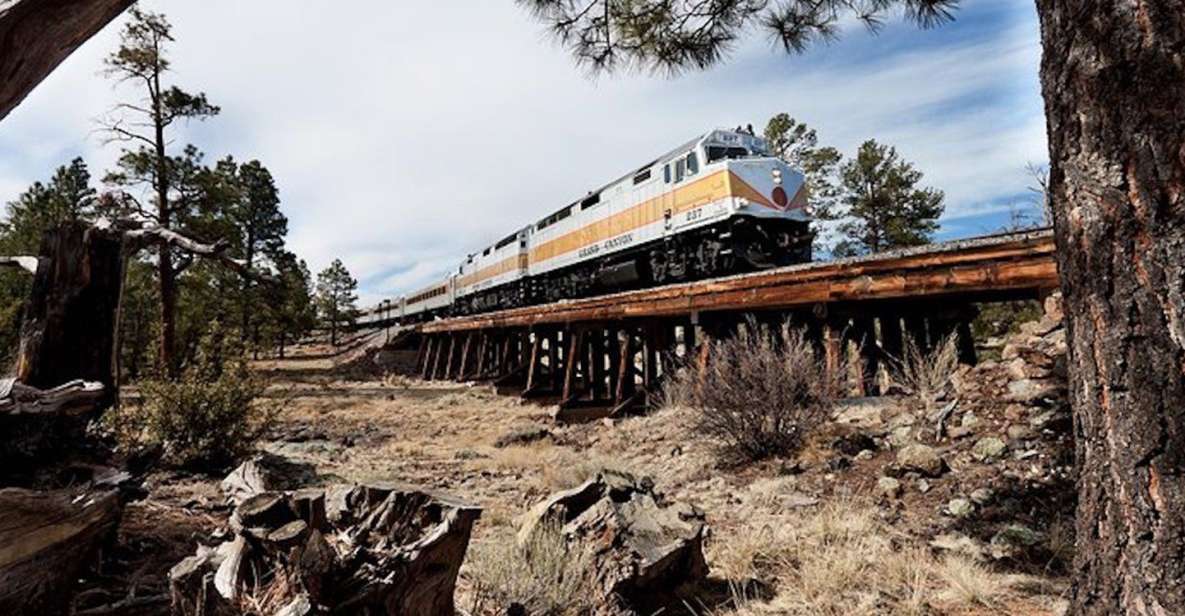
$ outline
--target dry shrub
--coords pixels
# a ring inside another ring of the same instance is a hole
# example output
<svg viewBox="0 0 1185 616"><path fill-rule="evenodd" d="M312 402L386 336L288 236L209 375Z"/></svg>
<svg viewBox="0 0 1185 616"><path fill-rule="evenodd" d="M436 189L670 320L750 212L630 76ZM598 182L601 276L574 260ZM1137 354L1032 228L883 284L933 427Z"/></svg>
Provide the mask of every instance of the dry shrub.
<svg viewBox="0 0 1185 616"><path fill-rule="evenodd" d="M473 605L470 611L473 615L492 614L506 614L512 605L520 604L529 614L543 616L574 616L592 613L595 585L589 574L592 569L588 553L580 550L570 551L558 525L553 523L540 527L526 544L518 545L513 536L503 535L472 546L466 563L467 575L473 586Z"/></svg>
<svg viewBox="0 0 1185 616"><path fill-rule="evenodd" d="M881 519L875 507L857 500L840 499L806 512L750 517L742 527L716 537L709 546L709 562L714 571L738 583L735 588L753 587L742 582L757 580L773 588L773 596L766 602L735 592L733 599L737 614L833 615L866 614L918 615L980 609L1001 604L1008 588L1004 577L967 560L954 557L937 559L924 547L913 547Z"/></svg>
<svg viewBox="0 0 1185 616"><path fill-rule="evenodd" d="M671 378L666 397L670 403L695 410L694 429L718 441L721 455L728 462L749 461L790 454L800 447L806 435L828 417L838 390L837 372L831 373L819 359L803 331L784 325L774 333L751 322L740 328L736 336L712 343L710 359L706 367L684 367Z"/></svg>
<svg viewBox="0 0 1185 616"><path fill-rule="evenodd" d="M893 362L895 381L923 404L926 411L930 411L945 391L958 367L958 334L950 334L928 352L924 351L912 337L906 337L903 357Z"/></svg>
<svg viewBox="0 0 1185 616"><path fill-rule="evenodd" d="M259 400L267 386L263 381L250 373L241 355L225 346L222 339L212 342L205 340L196 362L185 370L178 380L156 379L139 384L140 403L127 405L104 418L122 449L131 452L160 448L163 463L175 467L209 471L220 471L249 454L275 417L279 404L266 404Z"/></svg>

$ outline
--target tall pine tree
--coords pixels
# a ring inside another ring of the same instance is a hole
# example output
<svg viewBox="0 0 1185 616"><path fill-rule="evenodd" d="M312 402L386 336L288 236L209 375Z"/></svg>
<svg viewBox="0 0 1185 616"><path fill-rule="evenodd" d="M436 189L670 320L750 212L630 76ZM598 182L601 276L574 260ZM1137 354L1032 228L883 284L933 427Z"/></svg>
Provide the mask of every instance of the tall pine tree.
<svg viewBox="0 0 1185 616"><path fill-rule="evenodd" d="M121 45L106 60L106 73L115 80L132 84L140 93L140 99L119 104L115 115L103 123L102 128L111 140L135 146L124 150L119 160L119 171L108 176L109 183L144 188L149 194L150 205L145 207L133 201L135 212L168 229L179 229L186 207L192 207L191 195L185 194L185 183L200 156L195 148L187 147L180 157L168 154L171 128L179 121L212 117L220 111L202 93L191 94L175 86L167 86L163 81L171 65L166 55L166 46L174 41L170 25L163 15L147 12L135 7L130 10L131 18L121 34ZM174 249L163 240L156 246L157 276L159 287L160 330L158 359L166 375L175 375L178 368L176 357L176 321L180 268L175 261Z"/></svg>

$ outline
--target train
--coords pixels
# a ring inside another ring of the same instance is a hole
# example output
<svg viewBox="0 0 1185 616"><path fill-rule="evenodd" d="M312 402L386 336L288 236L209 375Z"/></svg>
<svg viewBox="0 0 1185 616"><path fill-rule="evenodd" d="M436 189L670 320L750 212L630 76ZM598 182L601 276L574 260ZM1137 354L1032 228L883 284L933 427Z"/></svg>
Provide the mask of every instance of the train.
<svg viewBox="0 0 1185 616"><path fill-rule="evenodd" d="M409 323L493 311L782 266L811 261L814 237L811 227L813 216L804 175L785 161L771 155L765 140L749 131L718 129L704 133L532 223L517 229L483 249L467 256L452 273L428 286L363 310L356 324L363 327L389 323Z"/></svg>

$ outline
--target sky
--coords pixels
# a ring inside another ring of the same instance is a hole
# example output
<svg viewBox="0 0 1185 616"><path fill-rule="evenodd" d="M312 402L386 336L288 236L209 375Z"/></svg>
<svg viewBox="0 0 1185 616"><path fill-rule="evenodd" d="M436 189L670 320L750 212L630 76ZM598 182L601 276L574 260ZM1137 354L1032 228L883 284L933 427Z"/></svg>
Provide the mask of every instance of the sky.
<svg viewBox="0 0 1185 616"><path fill-rule="evenodd" d="M591 77L513 0L452 0L448 2L363 0L349 2L258 0L142 0L142 7L165 13L174 25L171 84L206 93L222 114L175 130L174 149L193 142L211 162L229 154L241 161L260 159L275 175L290 228L289 245L316 272L339 257L358 280L363 305L428 284L488 244L708 129L752 123L758 129L772 115L783 111L817 129L821 141L851 155L866 138L890 144L925 174L925 184L946 191L946 207L939 240L997 231L1012 209L1029 207L1027 163L1042 164L1048 158L1038 75L1040 52L1037 22L1032 0L963 0L954 23L926 31L894 19L877 35L853 24L840 40L791 57L760 32L753 32L721 66L673 77L637 74ZM117 47L120 17L70 57L0 124L0 201L5 203L76 156L83 156L97 179L112 166L120 151L95 133L95 120L135 94L102 77L102 58Z"/></svg>

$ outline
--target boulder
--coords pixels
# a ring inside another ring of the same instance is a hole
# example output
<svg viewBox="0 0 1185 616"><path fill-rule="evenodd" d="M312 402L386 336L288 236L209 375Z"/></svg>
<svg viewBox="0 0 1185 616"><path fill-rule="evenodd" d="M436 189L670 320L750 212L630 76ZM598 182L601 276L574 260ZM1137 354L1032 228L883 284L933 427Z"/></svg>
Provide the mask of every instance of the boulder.
<svg viewBox="0 0 1185 616"><path fill-rule="evenodd" d="M708 570L703 551L703 539L706 528L703 513L690 504L666 502L654 489L653 482L646 478L639 479L624 473L603 471L581 485L555 494L533 507L526 516L518 534L519 545L529 546L532 535L550 527L558 527L570 550L584 551L592 557L585 559L595 569L587 573L596 583L602 604L609 605L620 599L635 610L648 613L681 603L680 591L693 588L705 580Z"/></svg>
<svg viewBox="0 0 1185 616"><path fill-rule="evenodd" d="M199 547L197 554L182 561L169 572L174 613L182 616L229 613L241 601L265 605L264 612L298 615L329 612L338 613L454 615L454 586L480 509L445 496L398 484L369 484L283 492L260 492L241 501L230 518L234 538L215 549ZM327 503L332 503L332 515L326 512ZM256 580L272 580L260 586Z"/></svg>
<svg viewBox="0 0 1185 616"><path fill-rule="evenodd" d="M898 451L895 465L889 469L898 476L910 472L915 472L928 477L939 477L947 470L947 466L941 455L932 447L920 444L911 444Z"/></svg>
<svg viewBox="0 0 1185 616"><path fill-rule="evenodd" d="M973 491L970 495L971 501L975 504L981 506L988 504L994 497L994 492L988 488L980 488Z"/></svg>

